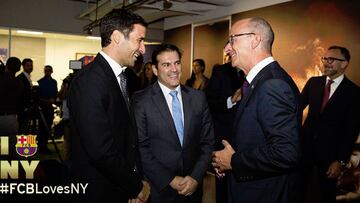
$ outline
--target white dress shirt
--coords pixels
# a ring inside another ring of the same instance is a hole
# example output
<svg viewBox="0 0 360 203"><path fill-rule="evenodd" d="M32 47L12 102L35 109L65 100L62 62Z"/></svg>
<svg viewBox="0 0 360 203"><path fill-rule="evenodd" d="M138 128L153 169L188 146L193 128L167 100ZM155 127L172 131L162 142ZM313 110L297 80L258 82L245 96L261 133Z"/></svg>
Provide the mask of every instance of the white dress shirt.
<svg viewBox="0 0 360 203"><path fill-rule="evenodd" d="M164 95L169 109L172 116L172 96L170 94L171 91L174 91L171 89L170 89L164 85L159 81L158 82L159 86L163 93L163 95ZM181 106L182 118L183 124L184 122L184 115L183 106L181 90L180 85L178 85L174 90L175 90L179 93L177 93L177 97L179 101Z"/></svg>

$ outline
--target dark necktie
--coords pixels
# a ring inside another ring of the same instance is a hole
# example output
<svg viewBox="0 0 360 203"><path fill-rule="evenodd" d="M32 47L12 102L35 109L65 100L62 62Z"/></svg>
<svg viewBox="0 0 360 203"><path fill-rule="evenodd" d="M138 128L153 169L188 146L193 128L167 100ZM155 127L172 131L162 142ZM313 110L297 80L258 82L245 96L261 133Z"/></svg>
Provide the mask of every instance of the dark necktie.
<svg viewBox="0 0 360 203"><path fill-rule="evenodd" d="M331 80L328 80L327 84L325 85L322 103L321 109L321 113L322 112L326 105L329 99L331 87L331 84L335 81Z"/></svg>
<svg viewBox="0 0 360 203"><path fill-rule="evenodd" d="M174 90L170 92L170 94L172 98L172 115L175 125L175 126L179 140L181 144L182 147L183 143L184 129L183 125L182 116L181 106L179 100L177 96L177 91Z"/></svg>
<svg viewBox="0 0 360 203"><path fill-rule="evenodd" d="M243 97L244 98L247 94L249 90L250 85L248 81L245 79L241 87L242 98Z"/></svg>
<svg viewBox="0 0 360 203"><path fill-rule="evenodd" d="M120 87L124 98L126 102L128 108L130 107L129 102L129 96L127 82L127 80L124 69L119 75L120 81Z"/></svg>

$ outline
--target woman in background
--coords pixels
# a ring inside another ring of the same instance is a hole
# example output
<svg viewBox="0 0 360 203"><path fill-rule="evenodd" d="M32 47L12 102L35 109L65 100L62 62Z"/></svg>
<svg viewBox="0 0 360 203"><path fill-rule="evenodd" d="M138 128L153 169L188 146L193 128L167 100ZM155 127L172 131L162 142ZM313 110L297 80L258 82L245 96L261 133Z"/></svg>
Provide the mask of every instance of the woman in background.
<svg viewBox="0 0 360 203"><path fill-rule="evenodd" d="M196 59L194 60L193 61L193 66L191 78L186 81L185 85L193 88L199 90L203 90L207 87L209 79L204 75L205 67L205 63L203 59Z"/></svg>

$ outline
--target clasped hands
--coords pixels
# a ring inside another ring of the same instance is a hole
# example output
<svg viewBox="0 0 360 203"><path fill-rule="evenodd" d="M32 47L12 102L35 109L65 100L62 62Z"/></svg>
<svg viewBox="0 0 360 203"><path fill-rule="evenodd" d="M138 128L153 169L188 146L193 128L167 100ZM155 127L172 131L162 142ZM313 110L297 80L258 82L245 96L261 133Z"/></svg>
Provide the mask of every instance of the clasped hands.
<svg viewBox="0 0 360 203"><path fill-rule="evenodd" d="M222 145L223 143L224 148L223 150L215 151L212 154L212 165L214 168L216 173L216 177L221 178L225 176L225 171L230 170L232 169L231 164L231 160L232 156L235 152L231 145L225 140L222 140Z"/></svg>
<svg viewBox="0 0 360 203"><path fill-rule="evenodd" d="M180 176L175 176L173 180L170 182L170 186L175 190L178 191L178 194L186 196L188 196L192 195L195 191L197 187L198 183L195 179L189 176L182 177Z"/></svg>

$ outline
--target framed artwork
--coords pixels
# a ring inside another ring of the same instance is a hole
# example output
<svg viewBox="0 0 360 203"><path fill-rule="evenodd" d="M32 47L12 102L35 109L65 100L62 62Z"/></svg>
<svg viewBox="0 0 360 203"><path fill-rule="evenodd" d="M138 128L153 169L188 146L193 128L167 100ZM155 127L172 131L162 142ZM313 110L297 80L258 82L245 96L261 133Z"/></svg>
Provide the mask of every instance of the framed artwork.
<svg viewBox="0 0 360 203"><path fill-rule="evenodd" d="M76 53L76 60L82 61L82 64L83 66L86 65L92 61L93 61L96 55L96 53Z"/></svg>

